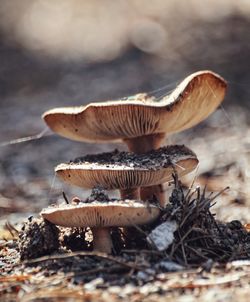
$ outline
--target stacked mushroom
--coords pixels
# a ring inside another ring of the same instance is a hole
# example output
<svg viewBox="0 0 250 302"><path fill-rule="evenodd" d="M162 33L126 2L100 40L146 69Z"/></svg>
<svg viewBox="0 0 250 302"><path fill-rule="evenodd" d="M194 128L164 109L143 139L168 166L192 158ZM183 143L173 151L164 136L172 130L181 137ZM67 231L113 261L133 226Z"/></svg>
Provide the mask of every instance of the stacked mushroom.
<svg viewBox="0 0 250 302"><path fill-rule="evenodd" d="M171 146L160 148L166 133L171 133L183 130L193 126L208 116L222 101L225 93L226 83L221 77L209 71L203 71L191 75L182 82L171 95L159 101L146 94L139 94L123 100L103 103L95 103L83 107L57 108L46 112L43 117L49 127L57 133L69 138L82 141L104 141L122 139L133 153L115 151L98 155L90 155L77 159L70 163L57 166L55 170L58 176L65 181L71 184L86 188L92 188L100 185L106 189L119 189L121 194L121 200L87 203L72 204L64 206L49 208L42 211L42 216L53 223L64 226L91 227L94 238L94 248L109 253L112 248L109 230L110 227L121 227L152 222L159 214L159 207L153 204L148 205L138 199L146 201L156 197L161 206L165 205L161 184L170 181L173 171L177 172L180 176L188 173L194 169L198 163L196 156L193 152L184 146ZM104 242L99 238L104 237Z"/></svg>
<svg viewBox="0 0 250 302"><path fill-rule="evenodd" d="M122 140L127 144L129 150L138 154L145 153L153 149L159 148L164 141L166 135L184 130L194 126L206 118L220 105L224 98L226 89L226 81L218 75L210 71L201 71L192 74L183 80L171 94L158 100L154 97L147 94L140 94L121 100L98 103L92 103L86 106L61 108L55 108L44 113L43 117L48 126L55 132L63 136L74 140L94 142L102 142ZM156 196L160 204L164 207L165 201L162 184L141 188L141 199L146 200Z"/></svg>
<svg viewBox="0 0 250 302"><path fill-rule="evenodd" d="M156 219L160 212L159 206L153 204L145 203L139 200L139 195L138 188L151 185L156 185L170 180L173 172L173 166L180 175L185 174L193 170L196 166L198 162L195 154L190 150L183 146L170 146L139 155L132 153L115 151L110 153L105 153L94 155L89 155L77 159L67 164L60 164L55 169L56 173L61 179L70 184L85 188L93 188L100 186L108 190L115 189L119 189L121 194L121 200L111 200L107 197L100 201L96 198L90 202L80 202L77 204L70 204L57 207L50 207L42 211L42 216L49 221L58 225L72 227L92 227L92 231L94 239L94 249L105 252L111 253L112 245L109 227L125 227L149 223Z"/></svg>

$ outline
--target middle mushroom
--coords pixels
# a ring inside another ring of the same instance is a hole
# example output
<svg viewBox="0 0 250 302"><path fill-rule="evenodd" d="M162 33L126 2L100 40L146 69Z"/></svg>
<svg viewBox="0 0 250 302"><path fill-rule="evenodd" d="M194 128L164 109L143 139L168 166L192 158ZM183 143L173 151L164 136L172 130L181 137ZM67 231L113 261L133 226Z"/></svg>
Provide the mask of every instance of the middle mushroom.
<svg viewBox="0 0 250 302"><path fill-rule="evenodd" d="M169 146L154 150L144 154L137 154L130 152L121 152L117 151L93 155L88 155L84 157L78 158L71 162L58 165L55 169L56 174L67 183L85 188L92 188L97 186L101 186L107 190L119 189L121 194L121 199L129 199L140 200L139 188L161 184L170 181L174 172L181 176L186 174L195 169L198 163L197 157L191 150L184 146L175 145L177 146Z"/></svg>

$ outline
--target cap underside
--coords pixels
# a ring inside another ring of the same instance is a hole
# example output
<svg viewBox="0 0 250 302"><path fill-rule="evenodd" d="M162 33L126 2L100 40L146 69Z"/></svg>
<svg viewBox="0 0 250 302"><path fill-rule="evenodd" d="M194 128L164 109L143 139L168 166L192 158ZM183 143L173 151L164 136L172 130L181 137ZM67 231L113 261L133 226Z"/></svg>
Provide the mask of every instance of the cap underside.
<svg viewBox="0 0 250 302"><path fill-rule="evenodd" d="M172 161L172 163L162 168L154 170L149 170L132 168L126 168L120 167L119 169L105 166L104 168L100 165L98 169L91 169L89 163L75 164L62 164L56 167L55 172L61 179L70 184L85 188L92 188L96 186L101 186L104 188L109 190L114 189L125 189L137 187L141 187L155 185L170 181L174 172L176 172L180 177L194 170L198 163L198 159L194 156L185 156L178 160Z"/></svg>
<svg viewBox="0 0 250 302"><path fill-rule="evenodd" d="M66 205L44 209L41 213L42 217L55 224L66 227L105 227L118 226L123 227L150 223L158 217L160 212L159 208L153 205L146 205L137 201L131 201L127 203L110 202L106 203L96 202L92 204L67 205Z"/></svg>
<svg viewBox="0 0 250 302"><path fill-rule="evenodd" d="M220 104L225 96L226 86L226 82L218 75L210 71L200 71L189 76L168 96L158 100L145 94L139 94L124 100L95 103L79 107L57 108L51 110L44 113L43 118L48 125L54 132L71 139L81 141L100 141L115 140L138 137L155 133L170 133L177 132L192 127L209 116Z"/></svg>

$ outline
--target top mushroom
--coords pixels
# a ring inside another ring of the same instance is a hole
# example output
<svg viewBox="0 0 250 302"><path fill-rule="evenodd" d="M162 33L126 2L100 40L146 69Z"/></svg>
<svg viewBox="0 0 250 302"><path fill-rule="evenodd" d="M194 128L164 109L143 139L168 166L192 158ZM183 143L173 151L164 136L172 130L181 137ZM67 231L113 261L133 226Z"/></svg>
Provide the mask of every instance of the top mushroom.
<svg viewBox="0 0 250 302"><path fill-rule="evenodd" d="M226 87L226 81L218 75L210 71L200 71L190 75L183 80L171 94L158 101L156 98L147 94L140 94L121 100L96 103L92 103L86 106L75 107L55 108L44 113L43 117L48 126L55 132L63 136L74 140L83 141L99 141L124 140L128 145L130 150L134 152L140 153L160 147L161 143L164 138L165 134L177 132L187 129L197 124L208 117L221 103L225 95ZM140 137L146 137L148 147L143 144L143 150L139 150L134 144L133 139Z"/></svg>

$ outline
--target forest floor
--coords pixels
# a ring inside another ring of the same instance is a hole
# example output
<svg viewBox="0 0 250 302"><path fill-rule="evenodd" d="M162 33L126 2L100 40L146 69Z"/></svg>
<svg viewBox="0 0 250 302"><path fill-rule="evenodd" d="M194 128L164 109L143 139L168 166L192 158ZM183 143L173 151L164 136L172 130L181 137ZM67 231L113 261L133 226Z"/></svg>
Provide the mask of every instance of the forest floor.
<svg viewBox="0 0 250 302"><path fill-rule="evenodd" d="M239 226L240 232L244 232L245 241L227 242L227 252L230 244L234 247L225 259L224 249L215 256L202 253L198 248L196 252L205 258L195 263L179 256L169 258L167 253L163 255L156 250L147 248L137 249L121 250L118 255L110 256L77 249L73 252L65 249L34 259L20 260L20 246L18 236L24 223L29 224L28 220L29 215L39 216L40 210L52 202L62 201L62 190L70 197L76 195L83 198L88 196L89 191L84 192L61 184L54 176L53 167L57 163L82 155L117 149L125 150L121 144L97 145L74 143L52 135L48 135L34 141L1 147L0 218L0 301L73 301L166 301L202 301L210 299L214 301L247 301L250 289L249 229L250 231L250 129L247 123L247 113L236 107L225 111L222 107L201 126L169 138L167 143L176 144L185 144L196 153L200 161L199 168L191 175L181 180L185 190L194 182L192 190L197 192L197 186L201 186L201 193L206 185L206 197L212 192L216 193L224 191L215 198L216 204L211 208L207 209L205 215L216 214L216 224L224 233L220 239L226 234L226 240L235 234L232 225ZM15 137L21 137L25 131L21 127L15 132ZM175 238L176 250L184 238L180 236ZM167 199L175 186L166 186ZM194 228L200 223L190 222ZM111 196L116 196L117 192L111 192ZM6 127L12 128L11 121ZM193 255L185 254L188 258ZM229 186L228 190L222 191Z"/></svg>

